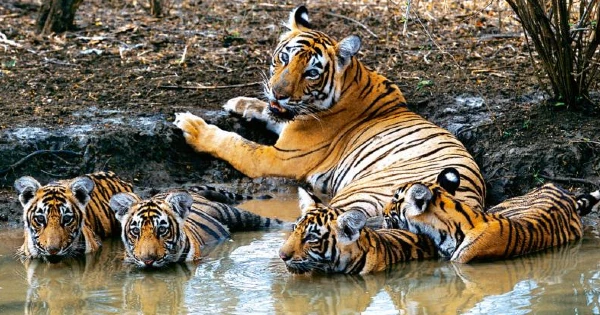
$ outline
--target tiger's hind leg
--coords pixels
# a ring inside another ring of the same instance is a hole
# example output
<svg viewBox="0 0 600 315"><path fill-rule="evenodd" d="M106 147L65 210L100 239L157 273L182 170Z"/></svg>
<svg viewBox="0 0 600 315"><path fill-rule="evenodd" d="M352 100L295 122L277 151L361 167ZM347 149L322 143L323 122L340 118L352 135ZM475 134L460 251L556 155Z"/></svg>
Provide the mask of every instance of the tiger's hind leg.
<svg viewBox="0 0 600 315"><path fill-rule="evenodd" d="M283 128L284 124L273 121L268 113L269 111L267 103L256 98L244 97L237 97L227 101L223 108L230 113L241 115L244 118L249 121L255 119L266 123L266 128L271 131L279 135Z"/></svg>

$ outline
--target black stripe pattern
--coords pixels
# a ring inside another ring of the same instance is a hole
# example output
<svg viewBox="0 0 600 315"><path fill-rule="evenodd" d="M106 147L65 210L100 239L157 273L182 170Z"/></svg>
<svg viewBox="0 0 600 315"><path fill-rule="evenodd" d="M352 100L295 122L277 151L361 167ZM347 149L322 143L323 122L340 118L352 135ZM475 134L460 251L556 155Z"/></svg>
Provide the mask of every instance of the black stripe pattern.
<svg viewBox="0 0 600 315"><path fill-rule="evenodd" d="M187 191L193 200L191 207L185 214L175 211L169 201L169 195L177 191L161 193L149 199L140 201L132 205L122 220L123 231L122 238L125 245L126 256L125 261L139 267L162 267L174 262L197 261L201 258L201 249L206 245L214 245L230 237L230 232L237 231L246 231L285 227L285 223L277 219L266 218L229 205L209 200L194 191Z"/></svg>
<svg viewBox="0 0 600 315"><path fill-rule="evenodd" d="M384 270L401 261L432 258L436 256L435 246L429 238L405 230L393 229L386 230L382 229L374 230L368 227L362 227L358 233L357 239L349 242L344 234L351 233L340 227L337 219L346 211L321 205L316 208L308 210L296 223L293 231L280 250L280 256L285 261L287 269L292 273L301 274L311 272L328 273L363 274Z"/></svg>
<svg viewBox="0 0 600 315"><path fill-rule="evenodd" d="M419 182L405 185L397 190L391 203L387 205L384 211L384 228L405 228L413 232L425 234L433 240L440 255L454 261L465 263L472 260L509 258L561 245L581 238L583 234L581 220L578 212L582 211L573 194L553 184L546 184L522 196L509 199L485 212L474 210L457 200L437 184ZM415 200L423 200L415 194L416 187L426 188L431 194L430 200L425 199L425 205L421 208Z"/></svg>
<svg viewBox="0 0 600 315"><path fill-rule="evenodd" d="M73 179L50 183L39 188L25 210L25 242L18 253L24 258L41 258L54 262L66 257L72 257L95 250L99 245L99 240L110 236L119 234L120 226L108 204L111 196L117 193L133 191L131 184L121 180L113 172L99 172L82 176L89 178L93 183L93 188L89 196L89 201L84 209L80 204L75 192L71 191L71 183L78 181L82 177ZM86 229L92 230L86 233Z"/></svg>
<svg viewBox="0 0 600 315"><path fill-rule="evenodd" d="M288 159L296 159L323 155L327 157L307 178L313 189L332 196L331 206L344 209L358 208L369 216L378 216L389 199L394 188L400 184L415 181L435 182L435 178L442 169L451 166L459 170L463 178L456 197L475 209L482 209L485 195L485 187L482 175L470 154L456 138L445 130L429 122L406 108L404 98L397 85L367 68L353 56L341 74L337 74L339 57L336 53L336 42L324 33L312 29L285 33L274 52L270 79L265 88L268 99L290 98L284 105L287 117L271 113L275 120L294 119L306 121L314 120L314 128L322 128L319 120L339 117L340 131L333 139L324 139L322 144L312 146L310 150L294 152ZM319 76L315 79L307 79L303 72L318 69ZM293 149L274 147L289 154Z"/></svg>

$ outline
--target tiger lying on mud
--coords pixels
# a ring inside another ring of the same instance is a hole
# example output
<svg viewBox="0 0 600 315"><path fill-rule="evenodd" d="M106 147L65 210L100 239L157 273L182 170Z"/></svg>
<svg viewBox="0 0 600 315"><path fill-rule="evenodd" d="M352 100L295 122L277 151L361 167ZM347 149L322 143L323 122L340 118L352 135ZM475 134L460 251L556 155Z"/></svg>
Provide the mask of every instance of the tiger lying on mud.
<svg viewBox="0 0 600 315"><path fill-rule="evenodd" d="M460 176L456 169L448 168L440 173L437 183L413 182L403 185L397 189L391 202L384 210L384 228L399 228L430 237L435 244L441 256L460 263L467 263L473 260L507 258L513 257L561 245L581 238L583 233L580 215L584 215L597 208L600 202L600 191L576 197L571 193L553 184L546 184L522 196L509 199L490 209L485 213L474 209L454 197L456 190L459 186Z"/></svg>
<svg viewBox="0 0 600 315"><path fill-rule="evenodd" d="M175 191L159 194L149 199L143 200L133 193L121 193L112 197L110 204L122 226L121 238L125 247L125 261L140 267L161 267L174 262L196 261L201 258L201 250L204 245L214 244L230 237L230 232L256 230L270 228L285 228L289 226L278 219L267 218L224 204L211 201L192 191Z"/></svg>
<svg viewBox="0 0 600 315"><path fill-rule="evenodd" d="M366 226L367 218L361 211L355 210L344 211L327 206L311 193L299 188L300 204L302 214L296 223L292 233L280 248L279 256L285 263L289 272L298 274L312 272L358 274L365 274L385 270L395 263L403 261L432 258L437 256L434 244L427 236L415 234L406 230L394 229L382 229L374 230Z"/></svg>
<svg viewBox="0 0 600 315"><path fill-rule="evenodd" d="M120 179L113 172L98 172L73 179L50 183L44 186L32 177L26 176L15 180L15 188L19 195L19 200L23 208L24 236L24 243L17 253L22 259L41 258L50 262L57 262L64 258L80 255L98 250L101 245L100 240L110 236L117 235L120 230L120 226L108 204L111 197L116 193L132 191L132 185Z"/></svg>
<svg viewBox="0 0 600 315"><path fill-rule="evenodd" d="M460 171L462 180L455 197L477 211L482 209L485 195L485 186L478 166L462 144L453 135L409 110L398 86L364 65L356 58L362 42L356 35L349 36L338 42L324 33L310 28L307 9L301 6L291 12L287 25L288 31L283 34L272 56L271 77L265 84L265 95L268 101L242 97L229 100L224 108L248 118L255 118L266 121L269 128L280 134L275 145L269 146L252 142L234 133L225 131L190 113L177 113L174 124L182 130L187 143L199 152L206 152L226 161L249 177L280 176L308 182L314 190L331 196L330 207L345 210L358 209L368 216L380 216L384 205L391 199L393 190L399 184L414 181L434 182L436 177L444 168L452 166Z"/></svg>

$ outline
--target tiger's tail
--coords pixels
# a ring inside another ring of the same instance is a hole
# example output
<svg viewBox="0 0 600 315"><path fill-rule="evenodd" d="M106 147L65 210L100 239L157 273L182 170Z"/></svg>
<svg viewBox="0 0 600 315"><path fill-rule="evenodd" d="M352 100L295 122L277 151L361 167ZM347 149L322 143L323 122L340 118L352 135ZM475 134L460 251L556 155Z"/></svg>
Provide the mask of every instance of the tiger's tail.
<svg viewBox="0 0 600 315"><path fill-rule="evenodd" d="M239 194L223 189L208 185L198 185L194 186L186 187L187 190L194 192L203 197L207 199L212 201L219 202L227 204L237 204L244 201L248 200L259 199L270 199L273 197L269 195L262 195L258 196L246 195Z"/></svg>
<svg viewBox="0 0 600 315"><path fill-rule="evenodd" d="M273 218L266 217L222 203L210 202L210 205L205 205L202 209L203 212L217 220L228 228L230 232L243 231L253 231L267 229L281 229L292 230L292 223Z"/></svg>
<svg viewBox="0 0 600 315"><path fill-rule="evenodd" d="M600 207L600 190L596 190L596 191L576 197L577 203L577 211L580 216L584 216L592 212L597 212Z"/></svg>

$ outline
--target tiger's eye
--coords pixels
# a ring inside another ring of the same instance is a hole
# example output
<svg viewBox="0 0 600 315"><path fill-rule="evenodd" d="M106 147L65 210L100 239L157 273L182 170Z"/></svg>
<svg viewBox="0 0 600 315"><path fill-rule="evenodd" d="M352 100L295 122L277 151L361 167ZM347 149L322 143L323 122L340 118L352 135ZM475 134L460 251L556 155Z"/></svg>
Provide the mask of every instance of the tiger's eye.
<svg viewBox="0 0 600 315"><path fill-rule="evenodd" d="M132 226L131 231L134 235L138 235L140 231L141 230L137 227L133 227Z"/></svg>
<svg viewBox="0 0 600 315"><path fill-rule="evenodd" d="M35 218L34 219L36 223L40 224L44 224L45 222L45 217L42 215L37 215L33 217Z"/></svg>
<svg viewBox="0 0 600 315"><path fill-rule="evenodd" d="M320 74L318 70L316 69L312 69L305 72L305 77L312 79L314 79L318 78Z"/></svg>
<svg viewBox="0 0 600 315"><path fill-rule="evenodd" d="M288 53L284 52L281 52L279 56L279 59L285 64L287 64L289 61L289 57Z"/></svg>
<svg viewBox="0 0 600 315"><path fill-rule="evenodd" d="M319 238L317 235L313 234L309 234L305 237L305 241L308 243L314 243L318 242Z"/></svg>
<svg viewBox="0 0 600 315"><path fill-rule="evenodd" d="M73 215L69 214L66 214L62 216L63 225L64 224L68 224L72 223L73 219L74 219Z"/></svg>
<svg viewBox="0 0 600 315"><path fill-rule="evenodd" d="M158 229L158 233L161 234L165 234L167 232L167 228L164 226L160 226Z"/></svg>

